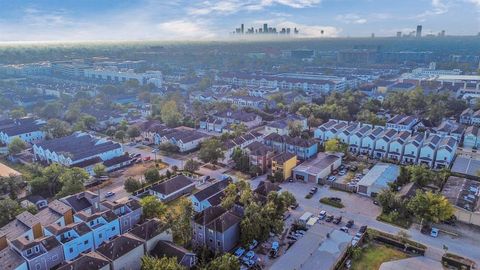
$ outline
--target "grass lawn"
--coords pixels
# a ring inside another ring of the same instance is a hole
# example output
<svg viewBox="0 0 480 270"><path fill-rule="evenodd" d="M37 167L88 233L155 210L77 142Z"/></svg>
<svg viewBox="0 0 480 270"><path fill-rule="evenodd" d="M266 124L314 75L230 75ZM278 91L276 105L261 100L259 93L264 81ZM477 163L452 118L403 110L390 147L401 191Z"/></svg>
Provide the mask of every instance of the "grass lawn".
<svg viewBox="0 0 480 270"><path fill-rule="evenodd" d="M352 261L352 270L378 270L381 264L384 262L407 258L410 256L402 252L392 248L386 246L375 244L370 244L369 246L363 249L361 254L359 258Z"/></svg>
<svg viewBox="0 0 480 270"><path fill-rule="evenodd" d="M412 223L413 222L409 219L405 219L399 218L393 219L395 220L390 219L388 215L381 213L376 219L379 221L383 222L388 223L395 226L406 229L409 229Z"/></svg>
<svg viewBox="0 0 480 270"><path fill-rule="evenodd" d="M319 199L319 202L325 204L338 208L344 208L344 205L340 202L329 199L331 198L326 197Z"/></svg>

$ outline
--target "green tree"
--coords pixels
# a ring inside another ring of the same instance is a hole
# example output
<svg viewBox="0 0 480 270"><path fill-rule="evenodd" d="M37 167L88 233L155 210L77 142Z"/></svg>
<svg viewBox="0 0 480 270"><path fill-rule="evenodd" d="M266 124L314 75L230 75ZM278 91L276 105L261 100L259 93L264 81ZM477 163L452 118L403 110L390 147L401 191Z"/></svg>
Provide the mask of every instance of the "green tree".
<svg viewBox="0 0 480 270"><path fill-rule="evenodd" d="M414 215L416 217L421 220L422 225L425 221L426 224L435 223L451 218L454 213L454 209L450 202L443 195L439 194L435 194L429 191L425 192L418 190L415 196L409 202L407 207Z"/></svg>
<svg viewBox="0 0 480 270"><path fill-rule="evenodd" d="M4 194L9 194L9 197L14 200L17 199L17 195L19 194L22 189L23 181L21 177L21 176L14 175L10 175L6 177L0 177L0 183L1 189Z"/></svg>
<svg viewBox="0 0 480 270"><path fill-rule="evenodd" d="M179 264L176 258L174 257L168 257L156 258L148 256L144 256L143 258L142 256L142 264L141 269L144 270L186 270L186 268Z"/></svg>
<svg viewBox="0 0 480 270"><path fill-rule="evenodd" d="M160 175L158 169L154 167L147 169L144 174L145 179L148 183L152 183L156 182L160 180Z"/></svg>
<svg viewBox="0 0 480 270"><path fill-rule="evenodd" d="M23 107L19 107L19 108L12 109L10 112L10 116L14 119L19 119L25 117L27 115L25 109Z"/></svg>
<svg viewBox="0 0 480 270"><path fill-rule="evenodd" d="M79 121L83 123L83 126L87 129L92 129L95 125L97 121L96 117L95 117L91 115L85 114L80 117Z"/></svg>
<svg viewBox="0 0 480 270"><path fill-rule="evenodd" d="M127 133L128 137L132 139L137 137L141 135L141 133L140 129L136 126L130 126L127 131Z"/></svg>
<svg viewBox="0 0 480 270"><path fill-rule="evenodd" d="M396 197L394 192L389 189L384 189L386 190L382 190L377 196L377 199L380 204L382 207L382 212L386 214L388 214L392 211L396 210L396 209L398 205Z"/></svg>
<svg viewBox="0 0 480 270"><path fill-rule="evenodd" d="M338 139L332 139L328 140L324 143L325 151L328 152L345 152L346 150L346 145L342 144Z"/></svg>
<svg viewBox="0 0 480 270"><path fill-rule="evenodd" d="M126 179L124 183L124 187L127 192L131 193L142 188L142 186L141 182L131 177L130 177Z"/></svg>
<svg viewBox="0 0 480 270"><path fill-rule="evenodd" d="M164 123L168 126L171 127L175 127L179 125L181 123L182 115L178 109L177 104L174 100L171 100L164 103L161 109L161 118Z"/></svg>
<svg viewBox="0 0 480 270"><path fill-rule="evenodd" d="M122 142L123 142L126 136L126 135L125 131L121 130L117 130L119 131L116 131L114 137L115 135L115 138L121 141Z"/></svg>
<svg viewBox="0 0 480 270"><path fill-rule="evenodd" d="M230 183L225 189L224 191L224 195L221 202L221 206L226 209L229 209L233 207L238 196L237 187L234 183Z"/></svg>
<svg viewBox="0 0 480 270"><path fill-rule="evenodd" d="M208 264L207 269L208 270L236 270L240 269L240 263L237 257L229 253L226 253L221 256L217 257Z"/></svg>
<svg viewBox="0 0 480 270"><path fill-rule="evenodd" d="M172 232L174 241L178 244L183 246L187 246L191 242L192 238L192 231L191 222L193 215L193 209L192 202L188 198L182 197L178 204L178 210L172 224Z"/></svg>
<svg viewBox="0 0 480 270"><path fill-rule="evenodd" d="M250 163L248 154L240 148L238 147L233 150L231 157L235 164L235 169L236 169L242 172L249 172L250 168Z"/></svg>
<svg viewBox="0 0 480 270"><path fill-rule="evenodd" d="M408 170L410 177L411 181L416 183L420 186L422 187L426 186L431 183L434 182L435 177L435 173L428 168L428 167L421 165L410 165L412 166L408 166Z"/></svg>
<svg viewBox="0 0 480 270"><path fill-rule="evenodd" d="M218 159L224 158L224 153L222 148L223 146L221 142L217 139L215 138L211 138L206 140L202 143L202 144L200 149L198 153L198 158L204 162L207 163L211 163L215 165L217 163Z"/></svg>
<svg viewBox="0 0 480 270"><path fill-rule="evenodd" d="M15 201L9 198L5 198L7 199L0 200L0 226L3 226L2 227L15 218L15 216L16 216L22 212L22 209L19 204Z"/></svg>
<svg viewBox="0 0 480 270"><path fill-rule="evenodd" d="M10 155L13 155L18 154L27 148L27 146L25 142L23 140L18 137L14 137L8 145L8 151Z"/></svg>
<svg viewBox="0 0 480 270"><path fill-rule="evenodd" d="M40 112L40 115L45 118L50 119L56 118L60 118L63 112L63 105L60 103L49 103L43 107Z"/></svg>
<svg viewBox="0 0 480 270"><path fill-rule="evenodd" d="M74 194L85 190L84 184L89 178L89 174L85 170L80 168L74 167L75 168L68 169L60 176L60 180L62 184L62 187L59 193L55 194L59 198Z"/></svg>
<svg viewBox="0 0 480 270"><path fill-rule="evenodd" d="M192 159L190 159L186 161L184 165L184 170L185 170L192 173L198 170L199 169L200 163Z"/></svg>
<svg viewBox="0 0 480 270"><path fill-rule="evenodd" d="M296 137L300 136L303 130L303 127L301 123L297 121L291 121L289 122L288 123L288 131L290 136L292 137Z"/></svg>
<svg viewBox="0 0 480 270"><path fill-rule="evenodd" d="M146 196L140 200L140 202L143 208L143 214L144 218L148 219L151 218L158 218L162 220L165 220L167 209L166 205L160 201L154 196Z"/></svg>
<svg viewBox="0 0 480 270"><path fill-rule="evenodd" d="M93 171L96 177L98 177L105 176L107 172L106 171L106 167L102 164L96 164L93 169Z"/></svg>
<svg viewBox="0 0 480 270"><path fill-rule="evenodd" d="M64 137L69 135L72 133L72 129L69 123L66 122L58 119L49 119L47 123L43 128L44 131L48 133L51 137L56 138Z"/></svg>

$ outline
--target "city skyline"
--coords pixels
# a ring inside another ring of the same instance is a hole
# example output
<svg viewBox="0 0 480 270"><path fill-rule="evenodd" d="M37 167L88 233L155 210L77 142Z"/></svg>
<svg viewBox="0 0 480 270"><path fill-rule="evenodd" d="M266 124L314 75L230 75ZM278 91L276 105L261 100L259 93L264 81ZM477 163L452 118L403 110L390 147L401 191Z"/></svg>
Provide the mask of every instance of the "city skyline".
<svg viewBox="0 0 480 270"><path fill-rule="evenodd" d="M12 1L0 0L3 7L0 11L0 41L67 41L122 40L215 40L228 38L230 33L242 23L249 26L266 24L275 25L277 29L292 28L301 29L298 37L367 37L374 33L376 37L395 36L397 32L408 33L416 30L416 25L423 25L422 35L437 34L444 30L449 35L476 35L480 30L480 0L431 0L418 1L408 0L403 2L366 0L357 1L349 0L337 1L321 0L278 0L244 1L233 0L221 1L206 1L193 4L184 0L167 1L146 0L123 2L117 2L113 5L108 1L99 1L87 0L83 2L50 0L43 1L41 6L33 0Z"/></svg>

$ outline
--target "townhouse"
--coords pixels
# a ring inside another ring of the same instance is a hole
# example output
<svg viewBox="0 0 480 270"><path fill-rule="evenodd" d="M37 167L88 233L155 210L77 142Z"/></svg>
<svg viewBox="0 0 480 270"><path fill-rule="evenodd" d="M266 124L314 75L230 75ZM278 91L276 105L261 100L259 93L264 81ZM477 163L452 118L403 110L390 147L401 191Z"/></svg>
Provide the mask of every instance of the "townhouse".
<svg viewBox="0 0 480 270"><path fill-rule="evenodd" d="M435 156L435 160L434 167L438 169L443 168L449 168L452 163L454 159L458 144L457 140L454 137L448 136L444 137L443 137L438 148Z"/></svg>
<svg viewBox="0 0 480 270"><path fill-rule="evenodd" d="M258 142L263 141L264 135L258 132L254 131L250 132L248 132L233 139L231 139L227 140L224 144L226 150L225 151L223 162L227 164L231 161L231 157L235 149L239 148L240 149L244 149L250 144L254 142Z"/></svg>
<svg viewBox="0 0 480 270"><path fill-rule="evenodd" d="M71 223L64 226L61 226L55 223L45 227L44 230L46 236L54 236L62 245L65 260L72 260L78 257L82 253L91 251L95 249L93 235L92 231L85 223L81 222L82 223Z"/></svg>
<svg viewBox="0 0 480 270"><path fill-rule="evenodd" d="M423 164L428 166L429 167L433 167L436 156L437 149L441 141L441 137L438 135L434 134L430 134L425 140L422 146L421 145L418 161L419 164Z"/></svg>
<svg viewBox="0 0 480 270"><path fill-rule="evenodd" d="M31 144L39 142L45 139L46 133L42 130L46 122L42 120L38 119L28 118L23 118L21 119L6 119L0 121L0 143L8 145L15 138L19 138L23 141Z"/></svg>
<svg viewBox="0 0 480 270"><path fill-rule="evenodd" d="M289 123L293 123L300 126L302 131L303 131L308 129L307 120L305 117L298 115L294 114L296 115L290 115L288 116L284 119L277 120L269 123L265 126L265 133L268 134L272 133L276 133L280 135L288 135L289 133Z"/></svg>
<svg viewBox="0 0 480 270"><path fill-rule="evenodd" d="M195 215L192 224L193 235L192 236L192 245L195 247L205 247L215 253L223 253L232 250L238 243L240 235L240 223L242 219L241 214L232 210L226 210L218 206L210 207Z"/></svg>
<svg viewBox="0 0 480 270"><path fill-rule="evenodd" d="M100 202L100 198L99 194L91 192L91 191L86 190L81 192L67 196L63 198L60 198L60 202L61 201L70 207L73 211L75 213L82 211L92 212L92 209L99 209Z"/></svg>
<svg viewBox="0 0 480 270"><path fill-rule="evenodd" d="M79 270L86 269L107 270L111 270L109 260L103 256L98 253L92 251L84 254L76 259L75 260L66 262L60 267L56 270Z"/></svg>
<svg viewBox="0 0 480 270"><path fill-rule="evenodd" d="M79 212L74 215L74 222L79 223L84 222L91 230L94 242L94 249L97 249L103 242L107 241L120 234L120 226L118 217L110 210L106 210L93 213L84 212L84 211Z"/></svg>
<svg viewBox="0 0 480 270"><path fill-rule="evenodd" d="M463 143L463 147L470 149L478 149L480 145L480 128L477 126L470 126L466 128Z"/></svg>
<svg viewBox="0 0 480 270"><path fill-rule="evenodd" d="M28 270L28 266L26 260L10 247L9 246L5 237L6 236L0 236L0 265L4 266L7 270Z"/></svg>
<svg viewBox="0 0 480 270"><path fill-rule="evenodd" d="M177 262L184 267L189 269L195 266L197 262L197 257L195 253L191 252L184 248L176 245L170 241L159 240L157 244L152 252L152 255L158 258L168 257L171 258L176 258Z"/></svg>
<svg viewBox="0 0 480 270"><path fill-rule="evenodd" d="M249 161L251 166L255 166L259 168L260 169L262 173L266 172L267 170L271 165L271 160L274 155L274 150L270 147L258 141L256 141L251 143L245 147L245 150L249 157Z"/></svg>
<svg viewBox="0 0 480 270"><path fill-rule="evenodd" d="M406 144L407 141L410 137L411 133L408 131L402 131L400 132L395 134L395 135L392 139L388 148L387 155L386 157L391 160L397 161L401 161L403 157L404 151Z"/></svg>
<svg viewBox="0 0 480 270"><path fill-rule="evenodd" d="M318 150L318 146L316 141L312 140L304 139L297 137L292 137L285 135L280 135L276 133L271 133L264 138L264 144L270 147L272 147L274 151L281 153L282 152L288 152L296 155L299 158L297 159L306 160L313 157L317 154Z"/></svg>
<svg viewBox="0 0 480 270"><path fill-rule="evenodd" d="M397 133L397 131L393 129L385 129L382 133L378 135L377 139L375 142L373 152L373 157L379 159L386 158L389 150L390 142L392 141L394 137Z"/></svg>
<svg viewBox="0 0 480 270"><path fill-rule="evenodd" d="M347 144L345 145L350 145L350 137L356 132L360 125L359 124L359 123L354 122L349 124L338 133L337 134L336 136L338 140L342 143Z"/></svg>
<svg viewBox="0 0 480 270"><path fill-rule="evenodd" d="M320 141L323 142L328 141L328 140L337 138L340 133L348 126L348 123L344 121L340 121L342 122L338 122L329 129L328 129L325 131L323 140Z"/></svg>
<svg viewBox="0 0 480 270"><path fill-rule="evenodd" d="M95 251L108 259L112 270L119 270L123 269L136 270L141 270L141 260L144 255L143 241L128 233L126 233L108 241L104 244Z"/></svg>
<svg viewBox="0 0 480 270"><path fill-rule="evenodd" d="M195 212L200 212L204 210L213 206L219 205L219 201L223 195L223 192L225 189L232 181L231 179L226 179L217 182L201 190L190 196L192 202L193 208Z"/></svg>
<svg viewBox="0 0 480 270"><path fill-rule="evenodd" d="M144 249L145 253L151 253L155 248L158 242L162 240L167 241L172 241L172 232L168 229L170 225L162 222L158 219L154 218L153 219L149 219L140 224L135 225L129 233L129 234L133 235L137 238L142 240L144 243Z"/></svg>
<svg viewBox="0 0 480 270"><path fill-rule="evenodd" d="M225 119L221 119L209 116L200 119L199 128L200 129L210 132L222 133L227 125L227 123Z"/></svg>
<svg viewBox="0 0 480 270"><path fill-rule="evenodd" d="M360 153L361 154L371 156L373 155L373 151L376 147L375 145L377 140L382 133L384 132L384 128L379 126L370 130L364 137L361 142Z"/></svg>
<svg viewBox="0 0 480 270"><path fill-rule="evenodd" d="M18 238L12 241L11 242L11 247L23 257L28 265L28 269L44 270L48 270L54 268L62 263L64 259L63 249L59 241L55 237L51 236L47 236L31 240L28 240L24 238Z"/></svg>
<svg viewBox="0 0 480 270"><path fill-rule="evenodd" d="M325 134L326 132L331 130L338 122L338 120L336 120L330 119L328 122L324 123L314 130L314 138L318 139L322 144L325 140Z"/></svg>
<svg viewBox="0 0 480 270"><path fill-rule="evenodd" d="M260 125L262 121L262 118L258 115L256 113L243 111L239 110L235 111L227 110L229 111L225 111L217 113L211 116L217 119L224 120L227 125L234 124L243 124L249 129L256 127Z"/></svg>
<svg viewBox="0 0 480 270"><path fill-rule="evenodd" d="M147 120L147 121L137 124L137 127L140 129L141 133L140 137L141 137L143 142L149 144L153 144L155 141L155 134L162 132L162 131L167 129L169 128L160 122L161 121L155 120Z"/></svg>
<svg viewBox="0 0 480 270"><path fill-rule="evenodd" d="M364 124L354 132L350 135L348 148L349 152L354 153L358 153L360 150L362 145L362 141L365 136L372 130L372 126L367 124Z"/></svg>
<svg viewBox="0 0 480 270"><path fill-rule="evenodd" d="M407 164L417 164L423 142L425 138L425 134L423 133L418 133L416 134L412 134L406 141L404 147L403 154L401 158L402 163Z"/></svg>
<svg viewBox="0 0 480 270"><path fill-rule="evenodd" d="M139 223L141 218L143 208L138 200L130 198L124 200L110 201L106 200L101 203L102 210L107 209L113 212L117 216L119 220L120 230L120 234L123 234L132 229L135 225Z"/></svg>
<svg viewBox="0 0 480 270"><path fill-rule="evenodd" d="M96 138L86 133L77 132L69 136L54 139L34 144L33 147L33 151L35 160L50 164L53 163L57 163L65 166L76 167L87 167L90 165L109 160L125 155L122 145L110 140ZM87 170L88 173L93 174L93 169Z"/></svg>
<svg viewBox="0 0 480 270"><path fill-rule="evenodd" d="M474 110L470 108L466 108L461 114L459 118L459 122L462 124L467 125L471 125L480 126L480 110L474 111Z"/></svg>
<svg viewBox="0 0 480 270"><path fill-rule="evenodd" d="M208 135L197 131L185 128L177 128L173 129L166 129L159 132L154 135L154 142L158 145L164 143L170 143L178 148L178 152L186 152L191 151L199 147L204 140L208 138Z"/></svg>
<svg viewBox="0 0 480 270"><path fill-rule="evenodd" d="M438 127L434 128L434 131L438 134L442 136L449 136L454 137L460 143L463 138L463 136L465 131L465 127L461 124L460 124L453 120L444 120Z"/></svg>
<svg viewBox="0 0 480 270"><path fill-rule="evenodd" d="M271 108L275 107L275 103L261 97L249 96L226 96L221 98L221 101L234 105L240 108L247 107L249 107L263 110L270 107Z"/></svg>
<svg viewBox="0 0 480 270"><path fill-rule="evenodd" d="M392 117L386 122L386 128L389 129L393 129L399 131L407 131L412 130L415 125L419 122L419 119L415 117L411 116L400 115L396 115Z"/></svg>
<svg viewBox="0 0 480 270"><path fill-rule="evenodd" d="M282 180L285 180L291 177L293 168L297 165L297 158L295 154L285 152L274 156L272 159L272 177L273 175L274 177L277 172L281 173L282 177Z"/></svg>
<svg viewBox="0 0 480 270"><path fill-rule="evenodd" d="M147 193L154 196L163 202L169 202L177 198L186 194L190 194L194 190L195 186L195 182L190 178L186 176L182 175L177 175L170 179L154 184L147 188Z"/></svg>

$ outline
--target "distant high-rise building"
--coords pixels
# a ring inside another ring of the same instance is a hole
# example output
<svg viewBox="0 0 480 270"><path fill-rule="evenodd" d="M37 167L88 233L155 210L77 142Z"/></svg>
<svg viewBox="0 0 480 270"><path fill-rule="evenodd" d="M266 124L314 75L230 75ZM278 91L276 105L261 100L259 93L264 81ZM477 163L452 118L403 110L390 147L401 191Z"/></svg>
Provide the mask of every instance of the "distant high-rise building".
<svg viewBox="0 0 480 270"><path fill-rule="evenodd" d="M416 32L416 37L419 38L422 36L422 25L417 25Z"/></svg>
<svg viewBox="0 0 480 270"><path fill-rule="evenodd" d="M244 24L241 24L241 33L244 34Z"/></svg>
<svg viewBox="0 0 480 270"><path fill-rule="evenodd" d="M442 30L439 34L440 37L444 37L445 35L445 30Z"/></svg>
<svg viewBox="0 0 480 270"><path fill-rule="evenodd" d="M266 33L268 32L268 24L266 23L264 24L263 25L263 32Z"/></svg>
<svg viewBox="0 0 480 270"><path fill-rule="evenodd" d="M401 38L402 36L402 32L400 31L398 31L396 35L397 38Z"/></svg>

